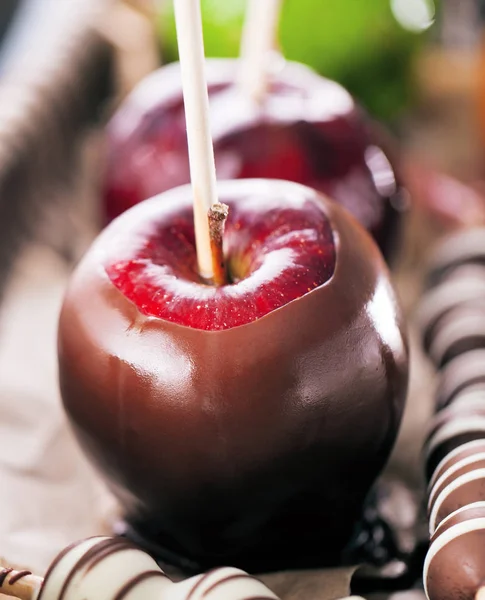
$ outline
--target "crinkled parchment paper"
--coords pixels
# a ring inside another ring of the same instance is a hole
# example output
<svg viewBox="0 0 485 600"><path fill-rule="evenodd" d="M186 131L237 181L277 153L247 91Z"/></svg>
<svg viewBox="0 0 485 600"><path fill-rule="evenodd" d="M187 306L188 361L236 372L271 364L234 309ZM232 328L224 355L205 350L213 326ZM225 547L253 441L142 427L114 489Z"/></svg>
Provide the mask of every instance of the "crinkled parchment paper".
<svg viewBox="0 0 485 600"><path fill-rule="evenodd" d="M66 267L49 248L31 247L22 259L7 294L0 317L0 555L15 563L43 572L55 554L73 540L98 533L105 527L105 520L112 507L110 498L83 458L68 428L62 411L57 388L56 343L56 323L67 275Z"/></svg>

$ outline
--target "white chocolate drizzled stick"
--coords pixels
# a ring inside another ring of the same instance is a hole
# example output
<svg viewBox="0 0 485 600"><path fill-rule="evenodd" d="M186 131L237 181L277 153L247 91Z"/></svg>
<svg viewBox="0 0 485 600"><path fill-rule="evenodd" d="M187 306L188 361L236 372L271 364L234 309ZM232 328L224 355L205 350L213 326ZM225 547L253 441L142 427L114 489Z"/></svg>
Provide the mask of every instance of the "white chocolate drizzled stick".
<svg viewBox="0 0 485 600"><path fill-rule="evenodd" d="M8 567L0 567L0 593L5 595L10 596L24 600L31 600L37 597L42 584L42 578L36 576L27 570L18 571Z"/></svg>
<svg viewBox="0 0 485 600"><path fill-rule="evenodd" d="M270 59L275 45L277 28L280 16L282 0L248 0L247 14L244 26L240 54L240 63L239 84L245 93L258 102L262 100L267 90Z"/></svg>
<svg viewBox="0 0 485 600"><path fill-rule="evenodd" d="M16 571L8 568L0 569L0 593L26 600L248 600L278 600L277 596L259 580L236 568L219 568L175 584L160 568L152 557L124 538L95 537L79 541L62 551L49 567L44 580L26 571ZM359 600L355 596L346 600Z"/></svg>
<svg viewBox="0 0 485 600"><path fill-rule="evenodd" d="M124 538L97 537L83 540L69 547L56 558L47 572L38 600L84 600L88 599L105 600L160 600L165 590L173 584L152 557Z"/></svg>
<svg viewBox="0 0 485 600"><path fill-rule="evenodd" d="M174 585L150 556L124 538L93 537L73 544L60 553L50 566L44 579L34 575L27 571L16 571L7 567L0 568L0 593L25 600L84 600L88 599L103 600L161 600L165 589Z"/></svg>
<svg viewBox="0 0 485 600"><path fill-rule="evenodd" d="M464 253L462 244L449 246L447 242L429 280L434 285L424 297L421 310L423 338L427 352L434 358L441 375L437 396L437 413L430 423L429 433L425 446L427 475L429 479L428 504L430 543L423 569L423 583L428 600L485 600L485 417L483 381L483 342L485 338L480 327L482 315L478 309L484 305L485 295L482 272L476 268L482 263L482 247L467 247ZM477 237L483 247L483 234Z"/></svg>
<svg viewBox="0 0 485 600"><path fill-rule="evenodd" d="M174 0L175 14L180 63L182 78L188 142L191 179L194 197L194 218L197 256L200 276L209 282L213 280L213 262L210 239L208 213L212 206L217 203L217 187L214 152L210 129L208 92L205 74L205 61L200 0Z"/></svg>
<svg viewBox="0 0 485 600"><path fill-rule="evenodd" d="M247 600L255 598L259 600L278 600L276 595L269 590L263 583L244 572L238 569L232 568L220 568L187 580L174 586L173 592L170 596L170 600Z"/></svg>
<svg viewBox="0 0 485 600"><path fill-rule="evenodd" d="M263 600L279 600L263 583L238 569L230 568L217 569L178 583L173 583L149 555L124 538L95 537L86 539L73 544L60 553L48 570L44 580L23 571L18 572L7 568L3 569L4 575L0 592L26 600L202 600L252 600L256 598Z"/></svg>

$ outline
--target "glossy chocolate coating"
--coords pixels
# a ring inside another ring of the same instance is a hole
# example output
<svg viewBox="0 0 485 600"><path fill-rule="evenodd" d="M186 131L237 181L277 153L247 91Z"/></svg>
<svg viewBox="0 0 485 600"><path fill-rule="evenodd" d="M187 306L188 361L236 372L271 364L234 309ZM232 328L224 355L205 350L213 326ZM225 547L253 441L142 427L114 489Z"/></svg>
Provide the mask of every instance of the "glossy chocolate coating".
<svg viewBox="0 0 485 600"><path fill-rule="evenodd" d="M443 369L436 397L436 401L437 409L439 410L449 405L458 394L462 391L477 384L485 384L485 349L478 349L459 356L448 363L446 367Z"/></svg>
<svg viewBox="0 0 485 600"><path fill-rule="evenodd" d="M426 473L429 479L443 460L459 447L470 442L481 440L485 437L485 419L476 415L463 415L449 421L428 440L426 448Z"/></svg>
<svg viewBox="0 0 485 600"><path fill-rule="evenodd" d="M433 287L443 279L447 277L455 270L464 265L481 265L485 266L485 228L476 228L456 233L446 237L443 241L435 250L429 262L427 282L429 287Z"/></svg>
<svg viewBox="0 0 485 600"><path fill-rule="evenodd" d="M485 438L468 442L459 446L449 453L440 463L434 471L429 481L428 489L431 489L436 483L439 478L444 475L447 470L457 463L476 454L479 454L485 451Z"/></svg>
<svg viewBox="0 0 485 600"><path fill-rule="evenodd" d="M470 307L479 307L483 305L485 296L485 275L482 279L467 273L462 276L452 276L428 292L424 295L417 313L417 323L422 335L425 349L428 353L443 320L455 310Z"/></svg>
<svg viewBox="0 0 485 600"><path fill-rule="evenodd" d="M430 346L430 356L438 368L442 368L449 362L458 356L470 351L480 349L485 349L485 293L484 293L482 302L477 301L475 306L470 306L458 307L453 310L445 317L441 321L435 333L434 338Z"/></svg>
<svg viewBox="0 0 485 600"><path fill-rule="evenodd" d="M485 265L478 262L472 262L474 261L456 265L446 270L440 278L432 281L435 282L433 287L450 280L460 281L466 279L485 280Z"/></svg>
<svg viewBox="0 0 485 600"><path fill-rule="evenodd" d="M457 478L474 470L479 469L485 469L485 454L481 453L469 458L461 463L457 464L455 468L449 470L436 484L431 491L428 503L428 514L430 513L438 496L445 490L445 488Z"/></svg>
<svg viewBox="0 0 485 600"><path fill-rule="evenodd" d="M85 452L103 473L120 502L131 525L157 547L186 558L198 569L226 563L253 571L338 563L340 551L350 538L370 487L386 462L397 433L404 406L408 372L407 344L404 325L385 263L370 236L338 205L318 196L333 228L336 245L336 268L331 280L306 295L247 325L221 331L196 330L144 315L110 283L103 266L105 253L119 228L125 228L141 207L124 214L105 231L80 263L71 281L60 316L59 339L60 382L64 405ZM255 192L260 181L219 183L221 201ZM149 201L156 212L159 202L170 202L169 194ZM298 186L311 199L316 192ZM192 201L187 187L184 202Z"/></svg>
<svg viewBox="0 0 485 600"><path fill-rule="evenodd" d="M454 526L458 524L472 519L485 518L485 502L481 501L477 501L465 506L455 511L449 515L439 524L430 540L431 544L441 535Z"/></svg>
<svg viewBox="0 0 485 600"><path fill-rule="evenodd" d="M463 401L458 401L457 406L453 403L448 407L438 412L433 418L429 426L429 430L426 442L429 445L434 445L434 438L443 433L445 426L450 425L454 425L461 420L469 420L473 417L482 417L485 421L485 403L478 402L478 406L473 402L468 403Z"/></svg>
<svg viewBox="0 0 485 600"><path fill-rule="evenodd" d="M433 537L424 568L424 580L427 597L431 600L475 600L476 594L483 584L485 576L485 510L484 503L476 503L456 512L440 524Z"/></svg>

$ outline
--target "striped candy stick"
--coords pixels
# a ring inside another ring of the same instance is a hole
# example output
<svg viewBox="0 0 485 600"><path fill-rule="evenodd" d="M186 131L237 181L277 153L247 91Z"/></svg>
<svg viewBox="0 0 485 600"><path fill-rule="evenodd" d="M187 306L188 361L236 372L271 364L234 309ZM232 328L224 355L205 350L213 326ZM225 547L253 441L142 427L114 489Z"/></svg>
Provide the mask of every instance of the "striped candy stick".
<svg viewBox="0 0 485 600"><path fill-rule="evenodd" d="M436 414L431 423L425 446L425 461L428 480L428 506L430 545L423 569L424 587L429 600L485 600L485 254L484 229L456 233L437 249L430 264L429 287L418 313L425 348L438 369L439 383L436 395Z"/></svg>
<svg viewBox="0 0 485 600"><path fill-rule="evenodd" d="M44 579L25 571L16 571L5 566L0 572L0 593L26 600L84 600L89 597L98 600L201 600L256 600L279 600L261 581L235 568L220 568L178 583L171 581L150 556L125 538L94 537L79 541L62 551L51 564Z"/></svg>
<svg viewBox="0 0 485 600"><path fill-rule="evenodd" d="M102 600L132 600L136 590L136 597L148 600L160 597L161 588L173 584L150 556L124 538L94 537L74 543L62 551L53 561L44 578L34 575L29 571L19 571L7 566L0 567L0 594L18 598L22 600L73 600L91 598ZM163 586L158 585L163 581Z"/></svg>
<svg viewBox="0 0 485 600"><path fill-rule="evenodd" d="M43 579L32 574L28 571L18 571L5 567L0 572L0 593L26 600L126 600L278 600L277 596L259 580L236 568L219 568L175 584L159 567L153 558L124 538L95 537L79 541L62 551L52 563ZM352 597L345 600L363 600L356 597Z"/></svg>
<svg viewBox="0 0 485 600"><path fill-rule="evenodd" d="M24 600L32 600L37 598L43 581L41 577L34 575L29 570L16 570L10 567L4 566L0 565L0 593L5 595L10 596Z"/></svg>

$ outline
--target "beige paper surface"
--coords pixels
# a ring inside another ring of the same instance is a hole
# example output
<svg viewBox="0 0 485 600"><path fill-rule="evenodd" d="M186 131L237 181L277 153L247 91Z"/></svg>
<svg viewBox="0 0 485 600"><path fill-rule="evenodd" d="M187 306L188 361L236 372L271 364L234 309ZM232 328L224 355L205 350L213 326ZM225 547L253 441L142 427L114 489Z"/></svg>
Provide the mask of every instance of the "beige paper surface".
<svg viewBox="0 0 485 600"><path fill-rule="evenodd" d="M57 389L56 344L57 317L66 279L66 268L51 251L34 246L24 256L10 287L0 317L0 555L11 561L42 573L59 550L74 540L98 533L104 526L104 520L111 505L107 494L83 458L65 422Z"/></svg>

